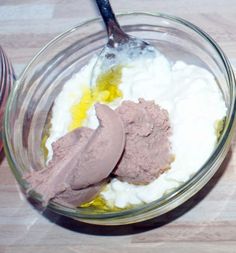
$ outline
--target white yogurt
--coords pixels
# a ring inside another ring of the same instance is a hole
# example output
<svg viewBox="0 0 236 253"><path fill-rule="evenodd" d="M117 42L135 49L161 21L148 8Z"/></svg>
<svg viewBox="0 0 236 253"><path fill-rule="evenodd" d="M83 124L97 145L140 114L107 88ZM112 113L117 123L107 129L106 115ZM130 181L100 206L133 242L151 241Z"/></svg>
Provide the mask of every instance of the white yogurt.
<svg viewBox="0 0 236 253"><path fill-rule="evenodd" d="M123 100L128 100L137 101L140 97L146 100L153 100L163 108L168 109L173 134L171 138L172 149L175 159L171 165L171 169L166 172L154 181L147 185L134 185L114 179L113 179L101 193L102 196L110 206L114 206L122 208L135 204L148 203L161 197L166 193L174 189L190 178L204 164L211 154L216 144L217 139L215 131L215 124L217 120L223 119L226 114L226 107L221 93L212 74L208 71L202 68L179 61L172 66L163 55L157 54L157 58L138 59L122 69L122 80L120 87L123 93ZM60 137L66 134L71 120L70 109L73 104L79 102L81 95L81 87L89 84L91 70L94 62L94 58L89 64L82 69L70 80L65 85L56 100L53 108L51 134L47 141L46 146L49 151L48 161L52 156L51 144ZM93 107L89 112L89 116L84 125L94 128L97 128L98 123ZM113 109L120 104L121 100L110 104Z"/></svg>

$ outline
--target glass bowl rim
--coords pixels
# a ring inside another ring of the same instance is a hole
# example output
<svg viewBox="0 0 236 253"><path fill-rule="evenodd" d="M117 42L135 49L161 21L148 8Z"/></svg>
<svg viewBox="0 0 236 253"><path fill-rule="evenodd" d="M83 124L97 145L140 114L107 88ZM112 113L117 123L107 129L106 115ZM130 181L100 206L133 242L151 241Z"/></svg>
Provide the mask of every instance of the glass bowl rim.
<svg viewBox="0 0 236 253"><path fill-rule="evenodd" d="M205 32L197 26L186 20L175 16L157 12L127 12L123 13L117 14L118 19L123 16L142 15L160 18L182 25L201 36L211 47L213 47L223 64L226 71L229 82L232 86L232 103L229 109L229 119L226 123L223 131L215 149L209 158L197 172L189 180L182 184L175 190L157 200L131 209L105 213L92 214L80 212L80 209L75 209L67 207L51 202L49 203L48 208L56 212L72 218L90 221L94 219L101 220L119 219L126 218L130 215L134 217L140 214L147 213L150 211L160 209L159 215L165 213L164 208L173 203L184 194L186 196L185 200L182 199L177 205L170 208L166 211L169 211L181 204L191 197L195 193L191 193L191 188L199 183L204 176L211 170L212 166L216 161L220 155L228 150L233 130L235 126L235 113L236 109L235 86L235 79L233 70L227 57L215 41ZM17 164L11 151L13 148L9 139L9 131L8 122L11 105L18 87L27 73L28 69L41 54L60 40L84 26L88 25L91 23L99 22L103 19L99 18L93 18L82 22L60 34L46 44L30 61L17 79L8 99L4 116L3 133L3 140L4 150L9 164L12 171L21 187L26 191L27 188L17 168ZM29 196L35 200L41 202L34 193L29 192ZM153 214L146 218L137 219L139 221L149 219L158 215ZM199 188L201 189L208 180Z"/></svg>

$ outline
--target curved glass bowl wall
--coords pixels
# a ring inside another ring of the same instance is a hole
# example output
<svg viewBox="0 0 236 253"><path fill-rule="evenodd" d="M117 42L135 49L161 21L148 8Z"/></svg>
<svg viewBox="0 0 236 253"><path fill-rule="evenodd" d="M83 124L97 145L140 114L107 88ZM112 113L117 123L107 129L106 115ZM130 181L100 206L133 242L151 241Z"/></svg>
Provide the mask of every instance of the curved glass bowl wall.
<svg viewBox="0 0 236 253"><path fill-rule="evenodd" d="M224 131L214 151L208 160L191 179L173 192L158 200L132 209L115 212L100 213L90 208L83 208L71 209L51 202L49 208L56 212L72 218L91 223L106 225L116 225L132 223L149 219L167 212L176 207L188 199L205 185L218 169L228 150L234 126L235 98L235 81L232 69L226 57L214 41L206 34L198 28L184 20L161 14L132 13L118 16L118 20L125 32L148 41L162 52L171 63L180 60L206 68L213 74L222 92L228 109ZM40 146L45 125L48 119L54 101L64 84L88 62L94 54L98 52L107 41L106 32L100 19L94 19L77 26L57 37L47 45L34 57L20 77L10 97L5 118L4 131L4 144L8 160L12 170L22 188L26 192L29 186L22 176L26 172L30 170L38 170L43 168L45 163L43 154ZM41 197L32 191L28 194L36 201L41 202Z"/></svg>

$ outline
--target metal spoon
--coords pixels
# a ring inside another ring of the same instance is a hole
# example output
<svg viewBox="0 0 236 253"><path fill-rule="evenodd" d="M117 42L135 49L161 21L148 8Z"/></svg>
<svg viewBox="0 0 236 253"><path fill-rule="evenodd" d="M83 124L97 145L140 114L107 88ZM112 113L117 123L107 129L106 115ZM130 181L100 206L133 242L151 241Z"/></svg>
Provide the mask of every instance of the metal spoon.
<svg viewBox="0 0 236 253"><path fill-rule="evenodd" d="M124 65L135 59L139 57L154 57L156 53L156 49L147 42L138 38L129 35L124 32L117 21L110 4L108 0L96 0L97 5L106 27L108 36L108 42L103 48L97 59L92 71L90 86L93 87L96 85L96 82L98 75L107 71L115 66L120 65Z"/></svg>

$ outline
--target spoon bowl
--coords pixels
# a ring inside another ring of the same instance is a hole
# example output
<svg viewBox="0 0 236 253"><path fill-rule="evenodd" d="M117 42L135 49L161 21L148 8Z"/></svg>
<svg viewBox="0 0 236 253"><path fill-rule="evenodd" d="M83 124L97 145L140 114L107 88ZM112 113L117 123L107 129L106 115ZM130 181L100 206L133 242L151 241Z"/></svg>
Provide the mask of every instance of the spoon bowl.
<svg viewBox="0 0 236 253"><path fill-rule="evenodd" d="M122 66L127 64L132 61L141 57L147 57L151 58L156 56L156 49L151 45L147 42L136 37L129 35L123 31L118 22L111 7L109 0L96 0L97 5L102 17L106 27L108 38L108 42L103 48L98 56L92 71L90 86L91 88L95 86L97 79L99 75L108 71L116 66Z"/></svg>

